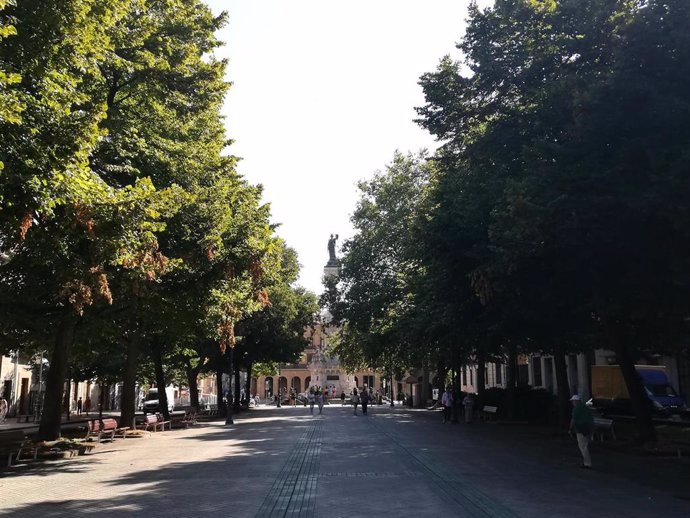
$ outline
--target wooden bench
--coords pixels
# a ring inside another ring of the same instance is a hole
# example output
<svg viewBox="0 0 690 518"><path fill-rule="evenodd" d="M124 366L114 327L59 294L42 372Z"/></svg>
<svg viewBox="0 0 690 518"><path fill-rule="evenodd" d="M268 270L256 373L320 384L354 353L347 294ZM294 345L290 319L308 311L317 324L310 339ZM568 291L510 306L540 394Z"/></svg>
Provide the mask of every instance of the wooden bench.
<svg viewBox="0 0 690 518"><path fill-rule="evenodd" d="M165 425L167 424L171 430L171 421L165 421L161 414L147 414L141 428L145 431L149 431L149 428L153 429L154 432L156 432L160 426L161 431L165 431Z"/></svg>
<svg viewBox="0 0 690 518"><path fill-rule="evenodd" d="M186 429L191 425L197 424L196 417L197 419L197 411L195 407L184 407L184 414L173 414L171 417L171 425L178 425L176 424L184 425Z"/></svg>
<svg viewBox="0 0 690 518"><path fill-rule="evenodd" d="M610 434L613 439L617 441L614 429L613 430L614 421L611 419L596 417L594 419L594 436L598 435L602 443L604 440L604 434Z"/></svg>
<svg viewBox="0 0 690 518"><path fill-rule="evenodd" d="M185 407L185 413L184 418L181 422L185 424L185 428L191 425L197 425L197 411L196 407L189 406L191 407Z"/></svg>
<svg viewBox="0 0 690 518"><path fill-rule="evenodd" d="M0 431L0 451L3 455L7 452L8 456L8 460L7 467L11 466L13 457L14 455L15 460L19 461L23 451L32 451L34 460L36 459L38 451L38 447L31 444L31 443L26 437L23 431L19 430Z"/></svg>
<svg viewBox="0 0 690 518"><path fill-rule="evenodd" d="M198 416L214 416L218 414L218 405L208 405L208 407L198 412L197 413Z"/></svg>
<svg viewBox="0 0 690 518"><path fill-rule="evenodd" d="M112 442L116 434L120 435L124 438L126 438L126 432L131 428L127 427L118 427L117 421L112 418L101 419L96 419L87 421L87 431L84 439L88 440L95 437L98 442L103 438L109 435Z"/></svg>
<svg viewBox="0 0 690 518"><path fill-rule="evenodd" d="M36 421L36 414L19 414L15 416L17 419L17 423L21 423L22 422L27 423Z"/></svg>
<svg viewBox="0 0 690 518"><path fill-rule="evenodd" d="M484 405L481 411L480 416L483 420L491 420L495 419L497 413L498 407L496 406Z"/></svg>

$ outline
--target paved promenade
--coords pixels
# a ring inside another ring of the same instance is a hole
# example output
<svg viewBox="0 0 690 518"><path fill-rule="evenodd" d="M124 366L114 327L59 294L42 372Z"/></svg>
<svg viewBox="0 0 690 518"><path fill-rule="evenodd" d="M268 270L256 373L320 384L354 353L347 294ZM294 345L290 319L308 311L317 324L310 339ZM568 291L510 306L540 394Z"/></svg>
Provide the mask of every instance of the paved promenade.
<svg viewBox="0 0 690 518"><path fill-rule="evenodd" d="M333 518L359 516L432 517L593 517L685 517L690 516L690 466L682 460L636 457L593 448L594 471L579 470L579 455L574 441L545 436L523 427L503 426L491 423L442 424L440 413L374 406L369 416L352 416L352 409L334 405L324 408L324 415L311 417L306 407L260 408L244 413L231 428L217 422L102 445L93 455L0 471L0 516L53 518L95 515L104 518L127 516L168 517L316 517Z"/></svg>

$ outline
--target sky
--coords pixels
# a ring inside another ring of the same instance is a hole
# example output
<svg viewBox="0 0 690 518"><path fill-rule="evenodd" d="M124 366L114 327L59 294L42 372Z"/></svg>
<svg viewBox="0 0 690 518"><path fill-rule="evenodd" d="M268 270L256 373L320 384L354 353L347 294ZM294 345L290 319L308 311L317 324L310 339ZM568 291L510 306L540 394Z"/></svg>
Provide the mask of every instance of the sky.
<svg viewBox="0 0 690 518"><path fill-rule="evenodd" d="M350 219L359 198L358 181L367 179L390 163L396 150L404 152L436 148L434 138L416 124L414 107L424 105L424 96L418 81L422 73L434 71L443 55L461 58L456 46L464 31L468 0L206 0L214 12L228 11L230 23L217 35L225 44L215 55L229 60L227 79L233 83L224 106L227 134L234 142L227 151L242 158L237 170L251 183L264 185L264 202L270 203L273 222L281 224L276 233L297 251L302 268L299 284L318 294L323 291L321 280L328 257L327 245L330 234L339 234L338 247L355 233Z"/></svg>

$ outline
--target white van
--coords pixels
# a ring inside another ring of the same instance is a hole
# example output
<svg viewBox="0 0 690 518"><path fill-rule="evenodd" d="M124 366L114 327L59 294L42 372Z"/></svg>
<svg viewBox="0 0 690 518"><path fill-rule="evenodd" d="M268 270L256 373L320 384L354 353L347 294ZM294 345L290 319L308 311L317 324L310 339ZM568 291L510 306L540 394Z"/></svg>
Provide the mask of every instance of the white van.
<svg viewBox="0 0 690 518"><path fill-rule="evenodd" d="M148 392L143 403L143 407L144 413L154 413L162 411L159 404L158 391L157 387L151 387ZM169 411L171 412L174 407L174 391L173 387L166 387L167 405Z"/></svg>

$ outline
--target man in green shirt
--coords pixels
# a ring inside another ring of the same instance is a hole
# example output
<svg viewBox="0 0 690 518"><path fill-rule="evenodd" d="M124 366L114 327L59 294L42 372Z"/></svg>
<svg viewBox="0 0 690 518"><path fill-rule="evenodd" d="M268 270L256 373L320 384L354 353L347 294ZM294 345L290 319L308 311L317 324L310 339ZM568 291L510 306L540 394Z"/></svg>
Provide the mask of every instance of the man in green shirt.
<svg viewBox="0 0 690 518"><path fill-rule="evenodd" d="M570 400L573 405L572 417L570 425L570 431L576 433L579 448L583 457L583 468L591 469L592 465L589 450L589 446L594 430L594 421L590 410L581 399L579 395L573 395Z"/></svg>

